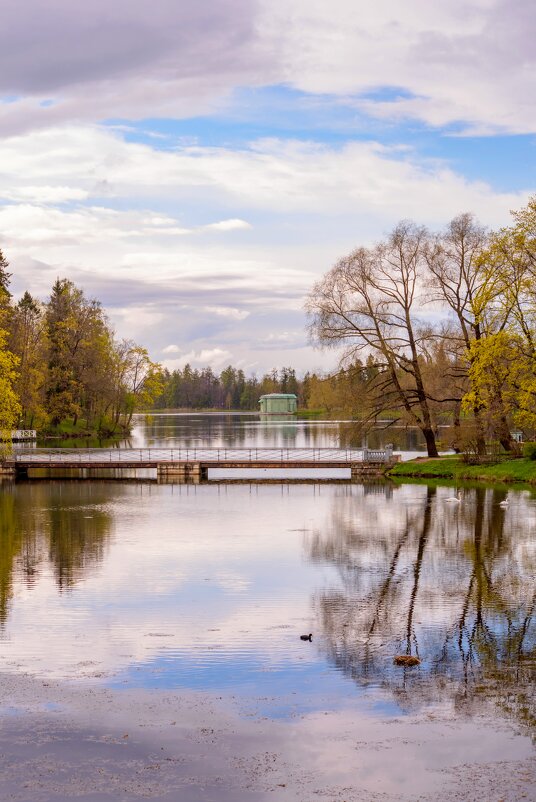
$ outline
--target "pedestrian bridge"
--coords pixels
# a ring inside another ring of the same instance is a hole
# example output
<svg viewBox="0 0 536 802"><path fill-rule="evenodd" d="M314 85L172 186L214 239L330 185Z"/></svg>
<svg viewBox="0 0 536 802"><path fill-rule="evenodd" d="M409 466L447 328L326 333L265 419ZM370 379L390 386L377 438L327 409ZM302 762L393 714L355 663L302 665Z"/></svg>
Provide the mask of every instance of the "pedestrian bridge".
<svg viewBox="0 0 536 802"><path fill-rule="evenodd" d="M352 476L381 474L393 459L392 446L388 446L384 449L280 448L219 448L187 447L173 448L55 449L25 448L14 450L3 462L3 472L31 478L48 478L52 475L66 475L78 478L95 478L98 473L114 471L145 469L156 469L157 477L162 478L176 477L177 481L206 479L211 468L226 469L289 469L349 468Z"/></svg>

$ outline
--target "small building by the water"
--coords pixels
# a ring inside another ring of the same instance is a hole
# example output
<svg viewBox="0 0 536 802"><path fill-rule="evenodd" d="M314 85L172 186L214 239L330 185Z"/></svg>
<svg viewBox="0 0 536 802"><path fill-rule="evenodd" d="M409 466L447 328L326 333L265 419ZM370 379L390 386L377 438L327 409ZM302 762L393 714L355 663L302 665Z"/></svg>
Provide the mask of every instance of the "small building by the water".
<svg viewBox="0 0 536 802"><path fill-rule="evenodd" d="M272 393L261 396L259 401L261 414L296 414L297 408L297 396L294 394Z"/></svg>

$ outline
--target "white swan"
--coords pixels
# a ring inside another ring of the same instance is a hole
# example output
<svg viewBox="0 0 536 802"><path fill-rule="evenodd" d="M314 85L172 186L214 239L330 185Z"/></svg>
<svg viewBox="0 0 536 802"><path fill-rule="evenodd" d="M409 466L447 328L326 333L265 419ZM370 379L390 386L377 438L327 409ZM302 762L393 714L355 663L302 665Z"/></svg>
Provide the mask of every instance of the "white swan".
<svg viewBox="0 0 536 802"><path fill-rule="evenodd" d="M455 496L449 497L445 499L446 502L457 503L461 503L461 490L458 490L457 495Z"/></svg>
<svg viewBox="0 0 536 802"><path fill-rule="evenodd" d="M499 503L499 506L502 508L507 508L509 505L509 500L507 499L505 499Z"/></svg>

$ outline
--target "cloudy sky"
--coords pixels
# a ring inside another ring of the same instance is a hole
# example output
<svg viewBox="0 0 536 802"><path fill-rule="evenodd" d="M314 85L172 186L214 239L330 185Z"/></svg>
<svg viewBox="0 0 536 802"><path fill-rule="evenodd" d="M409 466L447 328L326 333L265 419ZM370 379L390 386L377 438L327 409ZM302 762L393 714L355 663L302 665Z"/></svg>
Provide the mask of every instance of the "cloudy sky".
<svg viewBox="0 0 536 802"><path fill-rule="evenodd" d="M534 41L536 11L531 0L421 0L361 2L350 0L106 0L3 0L0 40L0 245L11 264L15 296L27 288L44 300L56 276L71 278L105 305L118 334L148 346L153 357L171 368L190 363L220 369L230 362L259 373L274 366L327 369L334 365L334 355L313 350L306 340L303 300L314 281L350 248L378 240L401 218L412 218L439 229L460 211L474 211L484 224L495 227L509 223L509 210L521 207L535 190L536 108Z"/></svg>

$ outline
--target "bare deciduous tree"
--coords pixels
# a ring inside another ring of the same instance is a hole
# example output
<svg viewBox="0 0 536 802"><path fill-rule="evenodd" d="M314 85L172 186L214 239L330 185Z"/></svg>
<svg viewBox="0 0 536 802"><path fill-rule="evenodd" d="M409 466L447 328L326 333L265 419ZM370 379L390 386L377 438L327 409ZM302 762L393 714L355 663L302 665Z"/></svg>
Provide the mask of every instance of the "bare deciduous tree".
<svg viewBox="0 0 536 802"><path fill-rule="evenodd" d="M426 229L409 222L401 222L384 242L371 249L360 248L338 262L312 290L307 303L313 339L324 345L346 345L346 358L354 359L362 352L372 354L380 371L374 380L375 411L398 410L406 420L419 427L424 435L429 456L438 456L430 402L447 400L431 398L425 386L423 364L426 358L425 342L433 335L430 325L425 325L419 311L423 282L422 275L429 238Z"/></svg>

